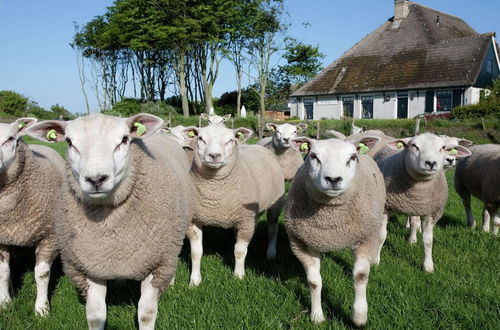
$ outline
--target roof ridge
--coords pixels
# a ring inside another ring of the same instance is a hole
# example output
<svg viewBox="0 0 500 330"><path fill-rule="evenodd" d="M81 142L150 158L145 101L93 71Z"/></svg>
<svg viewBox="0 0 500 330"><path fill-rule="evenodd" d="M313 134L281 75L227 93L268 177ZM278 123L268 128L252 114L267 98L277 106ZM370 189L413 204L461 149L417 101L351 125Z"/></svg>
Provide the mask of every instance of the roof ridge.
<svg viewBox="0 0 500 330"><path fill-rule="evenodd" d="M449 43L461 40L483 39L489 39L494 33L488 32L490 33L485 33L483 34L470 36L460 37L442 40L437 43L439 44Z"/></svg>
<svg viewBox="0 0 500 330"><path fill-rule="evenodd" d="M429 7L412 1L409 1L409 5L413 5L421 7L428 10L431 10L440 14L458 19L466 23L461 17L447 13L441 11L434 8Z"/></svg>

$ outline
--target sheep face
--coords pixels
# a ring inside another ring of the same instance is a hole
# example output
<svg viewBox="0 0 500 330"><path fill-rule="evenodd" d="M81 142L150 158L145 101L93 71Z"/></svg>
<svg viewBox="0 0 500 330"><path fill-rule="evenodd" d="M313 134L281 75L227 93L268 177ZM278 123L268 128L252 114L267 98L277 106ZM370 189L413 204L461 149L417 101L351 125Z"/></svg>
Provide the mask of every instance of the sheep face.
<svg viewBox="0 0 500 330"><path fill-rule="evenodd" d="M128 174L130 165L130 156L129 151L130 143L133 138L143 138L152 134L162 127L163 121L159 118L151 115L141 114L125 119L100 114L96 114L66 122L56 121L46 121L32 127L28 132L33 137L50 142L59 141L66 141L68 145L67 160L70 165L74 179L78 184L83 194L93 200L104 200L114 191Z"/></svg>
<svg viewBox="0 0 500 330"><path fill-rule="evenodd" d="M407 151L405 158L405 166L410 175L421 178L430 178L435 174L442 170L444 166L445 159L454 149L457 153L454 157L464 157L470 153L465 147L446 145L445 140L441 137L429 133L425 133L411 138L390 141L387 145L394 149L406 149Z"/></svg>
<svg viewBox="0 0 500 330"><path fill-rule="evenodd" d="M165 128L164 130L168 135L169 133L171 137L182 146L185 146L186 144L186 139L183 132L187 128L184 126L180 125L172 128Z"/></svg>
<svg viewBox="0 0 500 330"><path fill-rule="evenodd" d="M290 148L291 144L290 140L297 137L297 132L301 130L305 130L307 128L307 124L301 123L297 125L292 125L287 123L279 125L273 123L269 123L265 125L268 129L275 132L273 138L275 146L278 146L284 148Z"/></svg>
<svg viewBox="0 0 500 330"><path fill-rule="evenodd" d="M202 128L191 127L184 129L185 137L196 139L196 152L201 163L201 165L211 169L219 169L231 162L232 155L234 154L238 141L243 141L250 137L252 133L251 131L245 128L239 128L235 130L229 129L221 125L210 125Z"/></svg>
<svg viewBox="0 0 500 330"><path fill-rule="evenodd" d="M223 116L214 115L210 116L206 114L201 114L201 118L204 120L208 121L208 124L211 125L223 125L225 121L229 120L231 116L231 114L227 114Z"/></svg>
<svg viewBox="0 0 500 330"><path fill-rule="evenodd" d="M445 141L446 146L450 146L452 147L459 146L463 146L468 147L474 144L471 141L454 137L451 137L442 135L439 137L442 137ZM445 157L444 166L445 169L447 169L455 167L457 163L457 158L455 155L451 154L448 153Z"/></svg>
<svg viewBox="0 0 500 330"><path fill-rule="evenodd" d="M14 122L10 124L0 124L0 173L2 173L11 165L15 158L16 154L16 150L18 139L25 134L27 128L32 125L36 123L37 119L35 118L20 118Z"/></svg>

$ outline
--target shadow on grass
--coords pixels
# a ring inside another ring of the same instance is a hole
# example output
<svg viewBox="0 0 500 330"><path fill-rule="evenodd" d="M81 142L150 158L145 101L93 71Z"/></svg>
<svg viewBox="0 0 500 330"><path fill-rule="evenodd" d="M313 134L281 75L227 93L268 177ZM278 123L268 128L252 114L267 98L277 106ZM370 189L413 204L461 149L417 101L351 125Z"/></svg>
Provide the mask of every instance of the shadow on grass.
<svg viewBox="0 0 500 330"><path fill-rule="evenodd" d="M450 216L445 214L437 223L437 226L444 228L447 227L465 227L466 225L463 219L458 219L455 217Z"/></svg>

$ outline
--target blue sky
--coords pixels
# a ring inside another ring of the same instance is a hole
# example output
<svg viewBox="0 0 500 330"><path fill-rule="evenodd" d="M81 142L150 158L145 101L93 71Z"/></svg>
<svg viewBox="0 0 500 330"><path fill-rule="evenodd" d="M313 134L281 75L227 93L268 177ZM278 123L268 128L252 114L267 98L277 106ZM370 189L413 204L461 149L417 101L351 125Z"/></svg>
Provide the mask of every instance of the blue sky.
<svg viewBox="0 0 500 330"><path fill-rule="evenodd" d="M0 90L13 90L22 94L46 108L57 103L74 112L85 112L84 100L78 76L75 53L69 45L74 34L73 22L84 24L93 17L104 13L106 7L112 4L113 0L0 0ZM285 0L291 25L289 34L299 40L312 45L319 45L320 51L325 54L324 65L326 66L363 37L375 29L393 15L393 0L360 0L356 1L324 0ZM500 0L421 0L416 2L462 18L478 32L500 32ZM233 68L227 63L223 63L220 75L214 87L214 97L236 88ZM94 111L98 111L96 101L91 97L91 105ZM275 61L275 65L284 63Z"/></svg>

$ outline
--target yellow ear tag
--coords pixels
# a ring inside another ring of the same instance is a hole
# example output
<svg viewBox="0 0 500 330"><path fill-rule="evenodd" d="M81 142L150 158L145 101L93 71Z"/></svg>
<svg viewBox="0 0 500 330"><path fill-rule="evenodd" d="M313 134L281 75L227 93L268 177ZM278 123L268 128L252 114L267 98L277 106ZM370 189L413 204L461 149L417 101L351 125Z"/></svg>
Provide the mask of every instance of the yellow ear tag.
<svg viewBox="0 0 500 330"><path fill-rule="evenodd" d="M194 130L193 132L192 130L188 132L188 137L191 138L192 138L196 136Z"/></svg>
<svg viewBox="0 0 500 330"><path fill-rule="evenodd" d="M241 132L237 132L237 137L239 140L243 140L245 137L243 133Z"/></svg>
<svg viewBox="0 0 500 330"><path fill-rule="evenodd" d="M55 129L51 129L47 132L46 136L47 140L51 140L55 141L57 138L57 133Z"/></svg>
<svg viewBox="0 0 500 330"><path fill-rule="evenodd" d="M369 148L368 146L363 143L358 143L359 152L360 154L364 154L368 153L370 149Z"/></svg>
<svg viewBox="0 0 500 330"><path fill-rule="evenodd" d="M143 124L139 122L134 122L133 126L137 128L136 132L137 134L137 136L141 136L145 134L147 130L146 126Z"/></svg>
<svg viewBox="0 0 500 330"><path fill-rule="evenodd" d="M447 153L450 155L457 155L458 153L458 151L454 148L452 149Z"/></svg>
<svg viewBox="0 0 500 330"><path fill-rule="evenodd" d="M20 129L27 126L27 124L25 122L21 121L20 121L17 127L19 128L17 129Z"/></svg>
<svg viewBox="0 0 500 330"><path fill-rule="evenodd" d="M309 147L307 142L305 142L301 144L300 147L300 151L305 151L309 150Z"/></svg>
<svg viewBox="0 0 500 330"><path fill-rule="evenodd" d="M398 142L396 146L397 146L398 149L402 149L404 146L403 142Z"/></svg>

